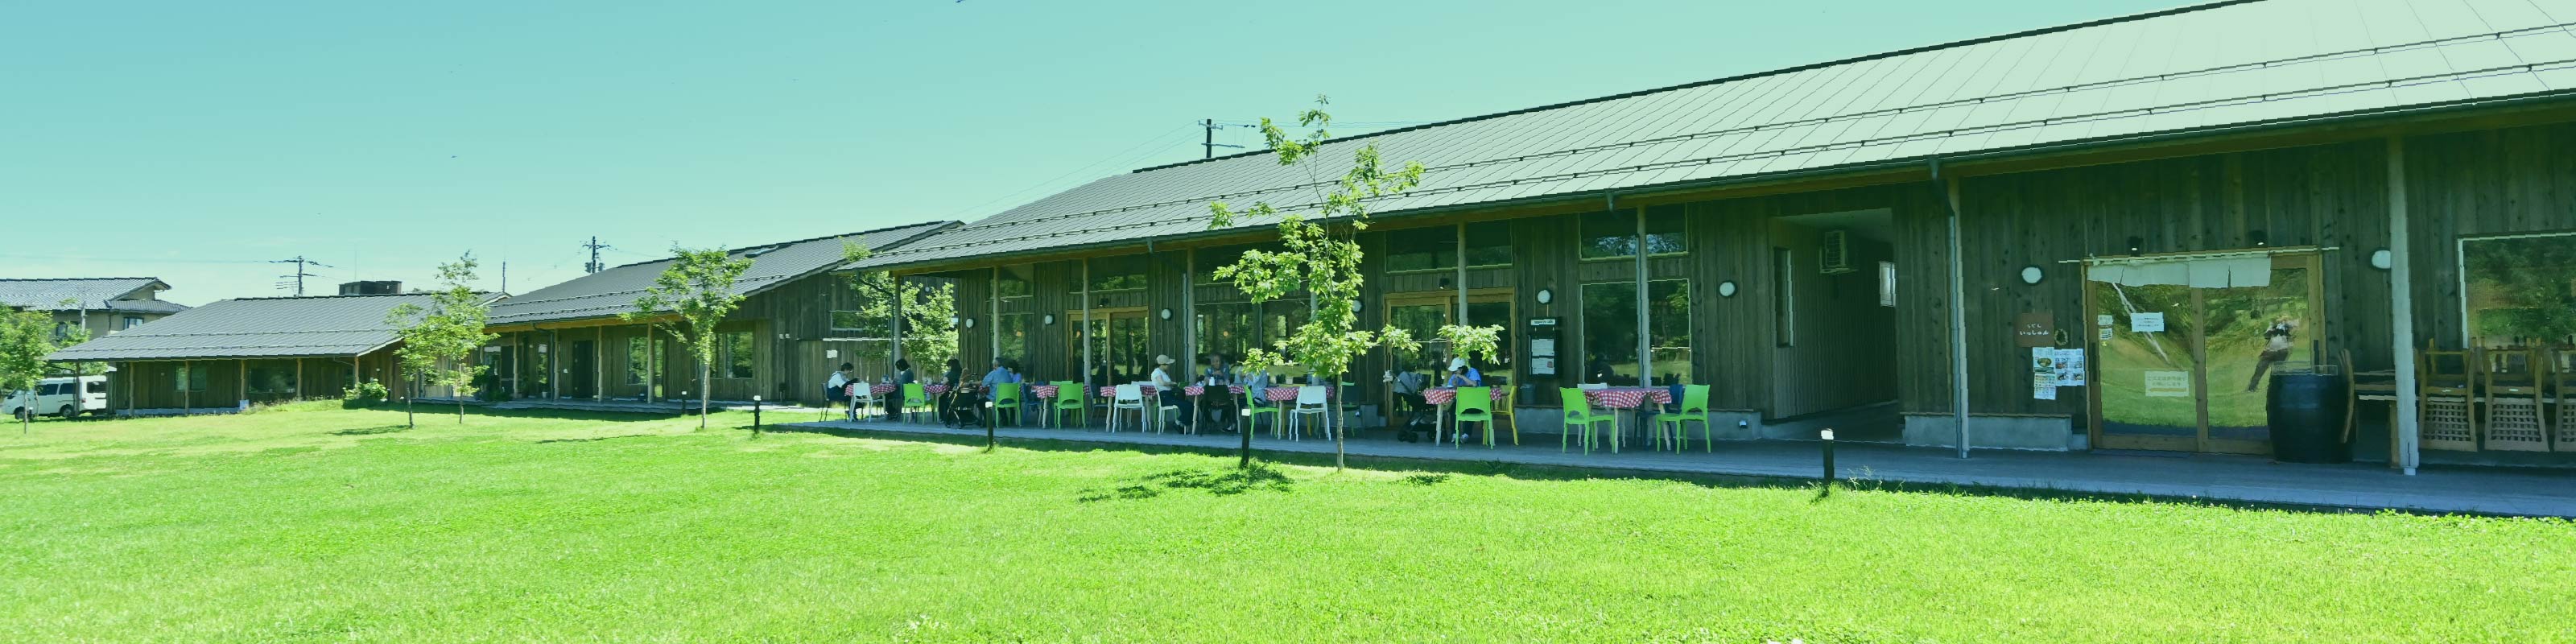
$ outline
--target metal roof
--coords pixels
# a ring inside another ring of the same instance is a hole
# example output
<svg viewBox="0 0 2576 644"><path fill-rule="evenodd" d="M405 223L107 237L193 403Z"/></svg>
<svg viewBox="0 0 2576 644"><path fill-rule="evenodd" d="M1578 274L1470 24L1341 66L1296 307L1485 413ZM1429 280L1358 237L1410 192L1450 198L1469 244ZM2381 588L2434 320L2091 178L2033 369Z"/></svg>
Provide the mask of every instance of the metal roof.
<svg viewBox="0 0 2576 644"><path fill-rule="evenodd" d="M246 298L214 302L138 327L58 351L47 358L53 361L87 361L356 356L385 346L397 340L395 328L384 321L388 312L403 303L431 306L433 294L403 294L261 298Z"/></svg>
<svg viewBox="0 0 2576 644"><path fill-rule="evenodd" d="M1419 188L1371 203L1380 215L1921 162L1935 159L2576 92L2576 0L2257 0L2212 4L1884 54L1396 130L1331 142L1304 167L1281 167L1268 151L1139 170L1054 194L863 262L861 267L890 267L940 260L1125 243L1205 232L1211 201L1244 205L1266 200L1284 212L1311 214L1360 146L1375 143L1389 162L1418 161L1428 169ZM1238 229L1276 223L1238 219Z"/></svg>
<svg viewBox="0 0 2576 644"><path fill-rule="evenodd" d="M615 267L506 299L494 307L488 322L496 326L612 317L633 310L635 302L674 260L664 259ZM924 223L737 249L730 251L734 257L750 257L754 264L735 282L736 293L746 296L843 264L843 241L854 241L873 250L892 249L960 223L945 221Z"/></svg>
<svg viewBox="0 0 2576 644"><path fill-rule="evenodd" d="M125 299L141 291L148 297L151 291L166 290L171 286L152 276L107 278L0 279L0 306L35 311L55 311L100 310L169 313L186 310L187 306L175 303L148 299ZM63 305L66 300L72 301L73 305Z"/></svg>

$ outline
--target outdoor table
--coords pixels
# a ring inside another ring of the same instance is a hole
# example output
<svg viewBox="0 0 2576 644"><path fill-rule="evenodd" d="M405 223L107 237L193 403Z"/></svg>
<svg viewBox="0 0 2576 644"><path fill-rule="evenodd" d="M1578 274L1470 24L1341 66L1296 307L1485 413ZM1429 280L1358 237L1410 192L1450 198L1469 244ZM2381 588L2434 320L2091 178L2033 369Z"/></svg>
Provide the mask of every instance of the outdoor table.
<svg viewBox="0 0 2576 644"><path fill-rule="evenodd" d="M1060 420L1054 420L1058 415L1052 402L1060 393L1059 386L1050 384L1041 384L1039 385L1031 385L1028 389L1032 396L1045 402L1039 406L1043 412L1041 427L1045 426L1049 421L1055 422L1060 428Z"/></svg>
<svg viewBox="0 0 2576 644"><path fill-rule="evenodd" d="M1642 432L1646 427L1646 402L1650 400L1658 405L1671 404L1672 398L1669 389L1661 387L1613 387L1604 389L1585 390L1584 394L1589 404L1615 410L1636 409L1637 426ZM1612 445L1614 453L1618 449L1622 432L1614 431Z"/></svg>
<svg viewBox="0 0 2576 644"><path fill-rule="evenodd" d="M1445 425L1447 413L1456 396L1456 388L1450 387L1427 388L1421 392L1425 402L1435 405L1435 421L1434 446L1438 443L1442 434L1446 434ZM1503 400L1508 394L1506 390L1500 387L1492 387L1489 392L1492 399L1497 402ZM1453 437L1451 441L1454 446L1462 446L1461 441Z"/></svg>
<svg viewBox="0 0 2576 644"><path fill-rule="evenodd" d="M1205 392L1206 386L1198 384L1185 385L1181 390L1184 395L1192 400L1193 408L1190 429L1191 433L1196 435L1199 431L1200 417L1204 416L1204 408L1200 407L1200 398ZM1241 395L1246 389L1240 385L1228 385L1230 395Z"/></svg>
<svg viewBox="0 0 2576 644"><path fill-rule="evenodd" d="M871 395L882 396L894 393L899 388L895 385L889 384L874 384L870 386Z"/></svg>
<svg viewBox="0 0 2576 644"><path fill-rule="evenodd" d="M949 389L947 385L938 383L930 384L925 387L925 392L930 395L935 396L942 395L948 392Z"/></svg>

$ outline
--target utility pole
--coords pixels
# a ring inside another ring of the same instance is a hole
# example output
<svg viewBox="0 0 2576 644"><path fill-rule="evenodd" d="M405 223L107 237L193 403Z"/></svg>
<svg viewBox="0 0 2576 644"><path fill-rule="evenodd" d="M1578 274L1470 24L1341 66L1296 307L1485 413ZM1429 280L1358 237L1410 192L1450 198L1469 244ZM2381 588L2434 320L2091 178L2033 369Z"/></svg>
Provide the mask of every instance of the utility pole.
<svg viewBox="0 0 2576 644"><path fill-rule="evenodd" d="M606 245L599 243L597 237L593 235L588 243L583 245L590 252L590 260L586 267L586 273L596 273L605 269L599 258L599 251L613 248L613 246Z"/></svg>
<svg viewBox="0 0 2576 644"><path fill-rule="evenodd" d="M1204 158L1213 158L1213 150L1219 147L1242 149L1241 145L1217 144L1213 142L1213 132L1220 127L1252 127L1248 125L1230 124L1217 124L1211 119L1203 119L1201 125L1204 131L1203 147L1205 154Z"/></svg>
<svg viewBox="0 0 2576 644"><path fill-rule="evenodd" d="M272 260L268 263L289 264L297 265L292 274L280 276L281 281L275 285L282 289L286 288L291 284L285 280L292 280L291 285L296 297L305 296L305 289L304 278L319 276L306 271L307 267L335 267L330 265L308 259L301 255L288 259Z"/></svg>

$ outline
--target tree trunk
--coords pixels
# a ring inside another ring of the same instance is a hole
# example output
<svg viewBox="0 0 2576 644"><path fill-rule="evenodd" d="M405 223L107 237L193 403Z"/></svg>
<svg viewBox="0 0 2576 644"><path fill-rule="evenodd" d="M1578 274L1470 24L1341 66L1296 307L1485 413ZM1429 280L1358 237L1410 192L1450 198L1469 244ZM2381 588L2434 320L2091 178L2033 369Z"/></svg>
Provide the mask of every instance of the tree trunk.
<svg viewBox="0 0 2576 644"><path fill-rule="evenodd" d="M414 414L414 398L416 398L417 390L414 396L405 396L406 408L406 424L407 428L416 427L416 420Z"/></svg>
<svg viewBox="0 0 2576 644"><path fill-rule="evenodd" d="M1336 469L1344 469L1346 465L1344 446L1344 440L1349 429L1348 425L1341 417L1341 401L1338 396L1333 396L1330 403L1331 413L1325 424L1328 432L1332 432L1335 440L1336 452ZM1327 386L1338 386L1338 376L1334 379L1335 385ZM1338 422L1338 431L1335 429Z"/></svg>
<svg viewBox="0 0 2576 644"><path fill-rule="evenodd" d="M463 398L460 396L457 400L456 408L457 414L457 421L460 425L464 423L465 418Z"/></svg>
<svg viewBox="0 0 2576 644"><path fill-rule="evenodd" d="M702 357L700 386L701 400L701 429L705 429L707 425L707 417L711 393L709 385L711 378L711 359Z"/></svg>

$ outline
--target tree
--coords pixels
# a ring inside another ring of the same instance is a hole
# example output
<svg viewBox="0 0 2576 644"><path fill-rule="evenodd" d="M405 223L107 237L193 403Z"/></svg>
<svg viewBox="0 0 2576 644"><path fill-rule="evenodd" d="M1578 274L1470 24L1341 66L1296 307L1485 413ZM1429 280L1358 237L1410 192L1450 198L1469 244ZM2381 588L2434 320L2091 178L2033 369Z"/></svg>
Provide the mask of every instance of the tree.
<svg viewBox="0 0 2576 644"><path fill-rule="evenodd" d="M0 392L28 391L31 398L30 407L22 417L22 435L30 431L30 423L34 413L32 396L47 373L48 365L44 358L58 349L54 342L51 315L45 312L0 308Z"/></svg>
<svg viewBox="0 0 2576 644"><path fill-rule="evenodd" d="M448 386L457 402L457 421L464 423L464 400L474 395L481 375L489 366L473 363L477 350L499 336L485 332L489 311L488 298L473 289L477 262L469 251L454 262L438 266L440 288L432 293L429 307L405 302L387 312L387 323L395 326L402 345L395 354L406 369L416 374L426 374L429 384ZM410 413L412 393L406 400L407 425Z"/></svg>
<svg viewBox="0 0 2576 644"><path fill-rule="evenodd" d="M1221 200L1210 204L1212 229L1231 227L1237 218L1277 218L1282 251L1248 250L1236 263L1216 269L1213 277L1230 281L1256 305L1303 291L1311 295L1314 310L1309 322L1269 348L1248 350L1245 365L1264 370L1286 363L1300 364L1338 384L1355 357L1381 346L1408 352L1419 345L1402 329L1357 330L1357 306L1364 280L1359 270L1363 253L1355 237L1370 225L1370 200L1402 193L1418 185L1424 170L1419 162L1407 162L1401 171L1388 171L1374 142L1355 151L1352 165L1337 182L1322 181L1307 164L1316 202L1293 208L1313 211L1322 224L1309 221L1303 212L1282 213L1265 200L1239 212ZM1318 96L1315 107L1299 113L1298 126L1315 128L1303 138L1295 137L1266 117L1259 126L1279 165L1296 166L1315 157L1329 137L1328 97ZM1345 463L1343 440L1348 427L1339 428L1342 401L1336 395L1325 427L1335 438L1337 468ZM1250 439L1246 430L1239 467L1250 467Z"/></svg>
<svg viewBox="0 0 2576 644"><path fill-rule="evenodd" d="M903 303L902 354L917 365L937 365L958 354L958 338L954 332L918 333L913 331L927 329L949 329L951 320L957 316L954 284L931 285L897 279L884 271L847 273L844 278L859 297L852 328L876 329L890 331L898 297ZM872 250L853 242L843 242L844 263L854 263L872 256ZM855 351L861 358L888 359L891 351L890 343L884 348L863 344Z"/></svg>
<svg viewBox="0 0 2576 644"><path fill-rule="evenodd" d="M622 315L629 322L645 322L664 317L677 317L668 328L670 333L679 338L697 360L701 369L699 384L701 428L706 428L710 396L709 387L720 323L741 305L744 297L735 291L735 282L753 263L749 258L735 259L724 249L693 250L674 244L675 259L634 303L634 310Z"/></svg>
<svg viewBox="0 0 2576 644"><path fill-rule="evenodd" d="M108 364L84 361L67 363L52 363L53 372L78 376L99 376L108 373ZM86 325L86 315L84 311L82 323L63 330L55 339L55 344L60 348L69 348L78 346L94 338ZM81 307L80 301L73 298L65 298L59 301L61 308L69 309Z"/></svg>

